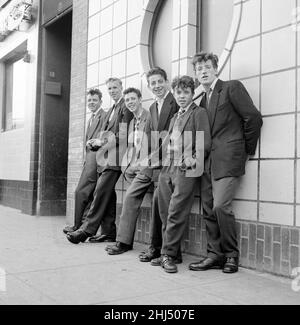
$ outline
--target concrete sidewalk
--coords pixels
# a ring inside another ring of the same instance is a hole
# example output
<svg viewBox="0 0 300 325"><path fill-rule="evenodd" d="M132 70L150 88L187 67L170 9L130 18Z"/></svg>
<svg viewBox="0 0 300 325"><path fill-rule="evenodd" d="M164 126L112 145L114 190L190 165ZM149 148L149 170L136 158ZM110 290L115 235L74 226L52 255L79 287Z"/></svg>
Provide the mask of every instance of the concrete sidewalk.
<svg viewBox="0 0 300 325"><path fill-rule="evenodd" d="M183 255L184 262L179 267L179 272L175 274L167 274L159 267L154 267L147 263L138 262L138 253L146 247L140 244L135 244L134 250L121 255L110 256L104 251L106 243L92 244L88 243L73 245L68 242L62 232L65 221L65 217L35 217L24 215L15 210L0 206L0 270L5 271L6 276L0 276L0 305L5 304L55 304L146 305L163 305L242 304L300 304L300 292L293 291L291 287L292 280L241 268L239 272L233 275L223 274L221 270L212 270L204 272L193 272L188 270L188 264L198 259L188 255Z"/></svg>

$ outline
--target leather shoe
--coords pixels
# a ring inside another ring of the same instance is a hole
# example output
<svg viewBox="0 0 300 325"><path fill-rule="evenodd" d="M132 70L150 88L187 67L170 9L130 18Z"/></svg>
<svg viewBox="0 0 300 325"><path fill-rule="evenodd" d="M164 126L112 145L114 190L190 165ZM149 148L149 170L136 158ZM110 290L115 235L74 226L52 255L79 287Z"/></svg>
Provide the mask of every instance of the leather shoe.
<svg viewBox="0 0 300 325"><path fill-rule="evenodd" d="M161 263L162 268L168 273L174 273L178 272L177 265L176 265L173 257L166 255L165 254L162 258Z"/></svg>
<svg viewBox="0 0 300 325"><path fill-rule="evenodd" d="M100 234L102 235L97 235L90 237L89 242L93 243L108 242L115 242L115 239L108 236L108 235Z"/></svg>
<svg viewBox="0 0 300 325"><path fill-rule="evenodd" d="M153 266L161 266L162 264L163 256L156 258L151 260L150 264ZM177 264L181 264L182 262L182 257L180 252L180 256L179 254L175 259L174 257L174 263Z"/></svg>
<svg viewBox="0 0 300 325"><path fill-rule="evenodd" d="M67 238L71 243L76 244L80 243L81 242L85 242L88 237L90 237L90 235L83 231L84 230L79 229L75 231L67 234Z"/></svg>
<svg viewBox="0 0 300 325"><path fill-rule="evenodd" d="M223 273L234 273L238 271L238 258L232 257L227 257L226 260L223 270Z"/></svg>
<svg viewBox="0 0 300 325"><path fill-rule="evenodd" d="M199 262L192 263L189 265L189 269L195 271L204 271L210 269L218 269L222 268L224 264L223 260L220 259L207 257L203 260Z"/></svg>
<svg viewBox="0 0 300 325"><path fill-rule="evenodd" d="M67 234L67 233L76 231L78 229L74 226L65 226L67 227L63 228L63 233Z"/></svg>
<svg viewBox="0 0 300 325"><path fill-rule="evenodd" d="M132 249L131 245L128 245L121 242L116 242L116 244L115 245L108 248L107 251L109 255L116 255L124 253Z"/></svg>
<svg viewBox="0 0 300 325"><path fill-rule="evenodd" d="M158 258L160 258L161 255L159 250L155 249L151 247L151 248L147 249L149 250L145 252L140 254L139 257L140 262L151 262L151 260Z"/></svg>

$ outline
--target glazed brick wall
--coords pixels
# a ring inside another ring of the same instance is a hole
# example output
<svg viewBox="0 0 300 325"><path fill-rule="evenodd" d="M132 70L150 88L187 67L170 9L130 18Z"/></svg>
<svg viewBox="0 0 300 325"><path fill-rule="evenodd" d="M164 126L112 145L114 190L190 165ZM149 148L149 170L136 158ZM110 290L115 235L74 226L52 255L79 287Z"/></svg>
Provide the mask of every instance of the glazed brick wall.
<svg viewBox="0 0 300 325"><path fill-rule="evenodd" d="M67 217L68 221L73 222L72 218L74 210L74 192L81 172L83 159L83 141L85 129L85 109L86 87L87 42L88 24L88 1L84 0L73 0L73 22L72 45L72 57L71 80L70 107L69 145L68 170L67 199Z"/></svg>
<svg viewBox="0 0 300 325"><path fill-rule="evenodd" d="M293 268L300 266L300 232L298 228L276 225L260 223L252 223L248 221L237 220L237 230L240 253L240 265L244 267L275 274L290 277ZM203 215L191 214L186 228L182 245L182 251L186 253L198 256L206 256L206 233ZM135 241L148 244L150 239L149 235L151 210L150 208L142 208L138 219L135 237ZM119 217L121 210L121 205L119 205L117 211Z"/></svg>

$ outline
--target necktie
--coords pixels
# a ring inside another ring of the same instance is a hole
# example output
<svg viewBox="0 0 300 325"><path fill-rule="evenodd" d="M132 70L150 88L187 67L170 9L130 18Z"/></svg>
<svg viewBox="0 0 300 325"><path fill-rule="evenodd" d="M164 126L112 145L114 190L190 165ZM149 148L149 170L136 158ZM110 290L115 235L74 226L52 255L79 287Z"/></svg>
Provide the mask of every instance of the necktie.
<svg viewBox="0 0 300 325"><path fill-rule="evenodd" d="M206 109L208 108L207 96L207 92L203 92L202 101L201 99L200 106Z"/></svg>
<svg viewBox="0 0 300 325"><path fill-rule="evenodd" d="M181 108L180 108L178 112L178 114L177 118L179 118L185 113L185 109Z"/></svg>
<svg viewBox="0 0 300 325"><path fill-rule="evenodd" d="M139 118L135 118L134 131L134 145L137 146L139 144L140 140L138 136L138 132L141 119L140 116Z"/></svg>
<svg viewBox="0 0 300 325"><path fill-rule="evenodd" d="M109 123L111 121L114 115L115 111L115 107L116 107L114 103L109 119Z"/></svg>
<svg viewBox="0 0 300 325"><path fill-rule="evenodd" d="M93 113L89 121L89 126L88 127L90 128L95 118L95 113Z"/></svg>

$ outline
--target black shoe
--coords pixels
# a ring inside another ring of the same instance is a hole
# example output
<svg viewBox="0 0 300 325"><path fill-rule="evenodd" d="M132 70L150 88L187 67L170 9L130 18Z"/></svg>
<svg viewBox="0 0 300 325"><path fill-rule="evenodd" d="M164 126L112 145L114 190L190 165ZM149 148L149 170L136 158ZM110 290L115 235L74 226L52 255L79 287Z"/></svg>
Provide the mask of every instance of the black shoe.
<svg viewBox="0 0 300 325"><path fill-rule="evenodd" d="M71 243L76 244L80 243L81 242L85 242L88 237L90 237L90 235L83 231L84 230L79 229L75 231L67 234L67 238Z"/></svg>
<svg viewBox="0 0 300 325"><path fill-rule="evenodd" d="M89 242L93 243L108 242L115 242L115 238L113 238L107 235L103 235L103 234L101 235L97 235L90 237Z"/></svg>
<svg viewBox="0 0 300 325"><path fill-rule="evenodd" d="M116 255L124 253L132 249L132 246L130 245L125 244L121 242L116 242L116 244L114 246L107 248L107 251L109 255Z"/></svg>
<svg viewBox="0 0 300 325"><path fill-rule="evenodd" d="M224 273L233 273L238 272L238 262L239 264L238 258L232 257L227 257L226 260L223 270Z"/></svg>
<svg viewBox="0 0 300 325"><path fill-rule="evenodd" d="M173 257L166 255L165 254L162 258L161 263L162 268L168 273L174 273L178 272L177 265L175 263L175 259Z"/></svg>
<svg viewBox="0 0 300 325"><path fill-rule="evenodd" d="M163 256L156 258L151 260L150 264L153 266L161 266L162 264ZM175 259L174 257L174 263L177 264L181 264L182 262L182 258L181 253L179 257L178 255Z"/></svg>
<svg viewBox="0 0 300 325"><path fill-rule="evenodd" d="M63 229L63 233L67 234L67 233L76 231L78 228L74 226L67 226Z"/></svg>
<svg viewBox="0 0 300 325"><path fill-rule="evenodd" d="M142 262L150 262L154 259L161 257L160 250L149 247L148 251L144 252L139 255L139 260Z"/></svg>
<svg viewBox="0 0 300 325"><path fill-rule="evenodd" d="M192 263L189 265L189 269L195 271L204 271L210 269L220 269L223 267L224 263L223 259L213 258L208 257L203 260L199 262Z"/></svg>

